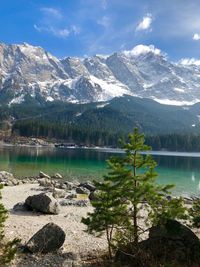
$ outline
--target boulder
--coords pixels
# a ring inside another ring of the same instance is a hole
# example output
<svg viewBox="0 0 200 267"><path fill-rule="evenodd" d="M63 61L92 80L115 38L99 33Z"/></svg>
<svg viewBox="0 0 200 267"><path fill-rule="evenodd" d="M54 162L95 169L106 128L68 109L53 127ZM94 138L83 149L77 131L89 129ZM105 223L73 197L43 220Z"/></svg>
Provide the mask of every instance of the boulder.
<svg viewBox="0 0 200 267"><path fill-rule="evenodd" d="M64 198L66 195L66 191L62 189L54 188L53 193L53 197L56 198Z"/></svg>
<svg viewBox="0 0 200 267"><path fill-rule="evenodd" d="M200 262L200 243L198 237L187 227L177 221L173 220L168 220L165 225L160 225L152 227L149 232L149 237L146 241L141 242L140 247L158 261L173 263L174 262L181 265L187 263L187 266L193 266L193 264Z"/></svg>
<svg viewBox="0 0 200 267"><path fill-rule="evenodd" d="M56 251L62 246L65 240L65 233L62 229L62 228L57 225L53 223L48 223L41 229L32 236L31 239L27 242L26 247L30 252L35 253L39 253L37 252L43 253L47 253L51 252Z"/></svg>
<svg viewBox="0 0 200 267"><path fill-rule="evenodd" d="M84 187L77 187L76 189L76 193L79 194L85 194L89 195L90 193L90 191Z"/></svg>
<svg viewBox="0 0 200 267"><path fill-rule="evenodd" d="M91 182L84 182L86 183L82 183L78 186L83 187L87 189L91 192L94 192L96 188L95 187Z"/></svg>
<svg viewBox="0 0 200 267"><path fill-rule="evenodd" d="M56 199L49 193L41 193L37 195L30 196L25 200L25 204L26 204L33 210L49 214L59 214L60 208L60 206Z"/></svg>
<svg viewBox="0 0 200 267"><path fill-rule="evenodd" d="M62 175L58 173L55 173L52 177L52 178L57 179L63 179Z"/></svg>
<svg viewBox="0 0 200 267"><path fill-rule="evenodd" d="M41 178L37 180L40 186L47 187L53 187L53 184L51 180L47 178Z"/></svg>
<svg viewBox="0 0 200 267"><path fill-rule="evenodd" d="M41 170L39 173L39 177L42 178L52 179L51 178L51 177L43 172Z"/></svg>
<svg viewBox="0 0 200 267"><path fill-rule="evenodd" d="M155 266L182 266L195 267L199 266L200 258L200 245L198 237L187 227L180 223L174 220L169 220L164 224L152 227L149 232L149 238L143 241L138 244L138 250L135 255L134 249L135 247L133 243L131 243L125 247L121 251L121 249L116 252L115 259L120 265L118 266L148 266L146 267Z"/></svg>

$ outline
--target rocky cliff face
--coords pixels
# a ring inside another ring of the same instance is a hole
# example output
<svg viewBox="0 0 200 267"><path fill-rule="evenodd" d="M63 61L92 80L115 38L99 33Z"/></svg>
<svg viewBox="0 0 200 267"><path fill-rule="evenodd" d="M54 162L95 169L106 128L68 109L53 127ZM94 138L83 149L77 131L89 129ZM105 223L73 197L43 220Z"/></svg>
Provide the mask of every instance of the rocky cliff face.
<svg viewBox="0 0 200 267"><path fill-rule="evenodd" d="M125 94L146 98L150 98L158 101L162 103L183 104L188 102L193 103L200 101L200 67L193 65L186 65L171 62L157 49L152 46L145 46L141 45L136 47L132 50L113 54L109 56L102 56L98 55L84 59L68 57L60 60L53 56L42 48L29 45L30 44L12 45L0 44L0 100L10 104L22 102L27 94L33 97L39 96L42 97L47 101L59 100L67 102L82 102L107 101L117 96L121 96Z"/></svg>

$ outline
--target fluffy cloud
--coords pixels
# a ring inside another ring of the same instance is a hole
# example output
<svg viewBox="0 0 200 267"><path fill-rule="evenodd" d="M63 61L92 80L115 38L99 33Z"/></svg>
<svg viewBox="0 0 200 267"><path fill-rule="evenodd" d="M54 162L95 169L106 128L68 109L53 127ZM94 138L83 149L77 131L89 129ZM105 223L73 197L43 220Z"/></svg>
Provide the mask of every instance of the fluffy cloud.
<svg viewBox="0 0 200 267"><path fill-rule="evenodd" d="M135 46L132 50L128 51L124 51L123 53L128 56L138 56L142 54L146 54L150 52L156 55L160 55L161 53L162 52L158 49L154 47L156 46L152 45L147 46L145 45L139 45Z"/></svg>
<svg viewBox="0 0 200 267"><path fill-rule="evenodd" d="M196 33L193 35L193 40L197 40L196 41L200 40L200 34Z"/></svg>
<svg viewBox="0 0 200 267"><path fill-rule="evenodd" d="M136 31L142 31L150 29L153 19L151 14L148 14L144 17L143 17L142 21L138 23L137 28L136 26Z"/></svg>

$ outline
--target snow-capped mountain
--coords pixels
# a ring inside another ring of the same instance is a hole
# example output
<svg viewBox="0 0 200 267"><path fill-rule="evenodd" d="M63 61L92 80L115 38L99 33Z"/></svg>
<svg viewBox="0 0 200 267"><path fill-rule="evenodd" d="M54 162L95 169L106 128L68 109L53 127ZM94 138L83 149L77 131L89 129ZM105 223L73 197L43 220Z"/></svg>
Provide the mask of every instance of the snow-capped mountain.
<svg viewBox="0 0 200 267"><path fill-rule="evenodd" d="M46 101L60 100L68 102L83 102L106 101L118 96L129 95L145 98L150 98L162 103L179 104L186 104L200 102L200 67L193 64L188 64L188 60L177 63L170 62L165 55L158 49L153 46L147 46L141 45L137 46L130 51L122 51L108 56L96 55L92 57L81 59L83 58L68 57L60 60L53 56L42 48L34 46L25 43L20 45L12 45L0 44L0 98L10 104L22 102L27 94L33 97L39 96L43 97Z"/></svg>

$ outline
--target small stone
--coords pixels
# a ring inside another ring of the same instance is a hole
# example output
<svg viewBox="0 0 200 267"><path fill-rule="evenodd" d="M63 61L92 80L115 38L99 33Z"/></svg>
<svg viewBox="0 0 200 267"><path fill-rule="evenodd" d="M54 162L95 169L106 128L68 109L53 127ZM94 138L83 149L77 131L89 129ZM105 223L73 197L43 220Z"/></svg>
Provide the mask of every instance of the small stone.
<svg viewBox="0 0 200 267"><path fill-rule="evenodd" d="M90 193L91 192L87 189L83 187L77 187L76 189L76 193L79 194L85 194L89 195Z"/></svg>
<svg viewBox="0 0 200 267"><path fill-rule="evenodd" d="M51 178L51 177L43 172L41 170L39 173L39 177L42 178L52 179Z"/></svg>
<svg viewBox="0 0 200 267"><path fill-rule="evenodd" d="M55 173L52 177L52 178L57 179L63 179L62 175L58 173Z"/></svg>
<svg viewBox="0 0 200 267"><path fill-rule="evenodd" d="M64 198L66 195L66 191L62 189L54 188L53 193L53 197L58 198Z"/></svg>

